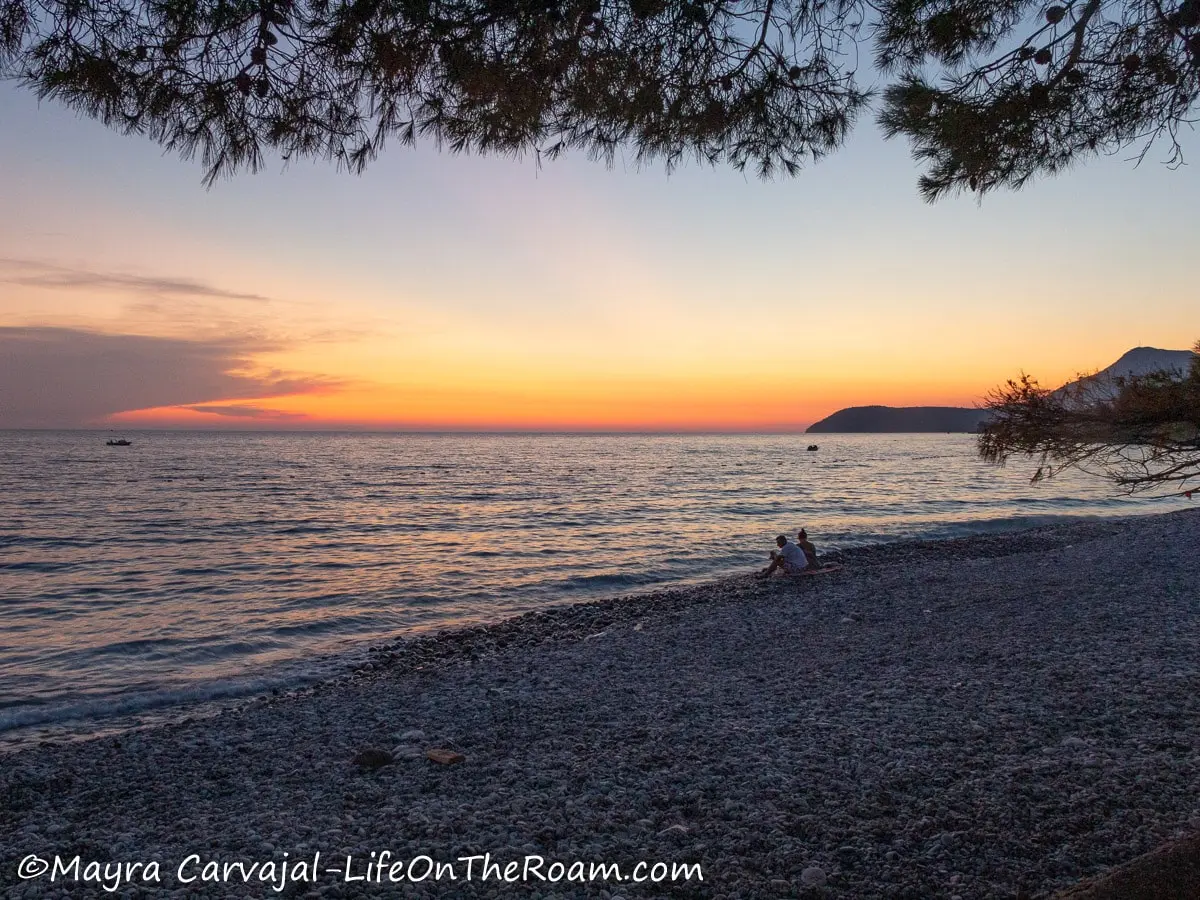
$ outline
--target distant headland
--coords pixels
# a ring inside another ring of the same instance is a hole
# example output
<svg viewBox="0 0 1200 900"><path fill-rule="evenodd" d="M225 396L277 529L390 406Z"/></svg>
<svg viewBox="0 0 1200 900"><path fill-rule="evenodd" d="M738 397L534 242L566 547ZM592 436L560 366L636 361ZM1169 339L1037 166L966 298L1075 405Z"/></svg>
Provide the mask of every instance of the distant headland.
<svg viewBox="0 0 1200 900"><path fill-rule="evenodd" d="M844 408L808 427L805 433L842 433L977 432L989 414L986 409L930 406L908 407L893 407L875 405ZM1084 375L1064 388L1083 383L1095 385L1101 391L1115 392L1118 378L1140 376L1157 371L1173 372L1181 377L1187 372L1194 355L1190 350L1167 350L1149 347L1137 347L1127 352L1111 365L1093 374Z"/></svg>
<svg viewBox="0 0 1200 900"><path fill-rule="evenodd" d="M805 433L851 433L856 432L879 433L929 432L977 432L980 424L988 415L986 410L971 408L926 406L916 407L861 406L842 409L808 427Z"/></svg>

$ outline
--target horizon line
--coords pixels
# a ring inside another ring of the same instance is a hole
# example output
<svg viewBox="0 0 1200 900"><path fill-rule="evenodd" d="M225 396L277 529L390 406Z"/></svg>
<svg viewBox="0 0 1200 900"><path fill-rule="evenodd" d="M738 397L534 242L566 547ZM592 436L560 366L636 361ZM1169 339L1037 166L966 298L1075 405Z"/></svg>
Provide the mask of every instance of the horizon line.
<svg viewBox="0 0 1200 900"><path fill-rule="evenodd" d="M637 430L491 429L390 429L384 430L339 428L319 429L256 429L250 428L232 429L210 428L142 428L120 429L76 426L64 427L0 427L0 432L58 432L110 434L213 434L217 435L272 434L306 435L313 434L407 435L520 436L800 436L872 434L876 435L937 434L978 434L970 431L868 431L812 432L792 430Z"/></svg>
<svg viewBox="0 0 1200 900"><path fill-rule="evenodd" d="M804 428L772 429L556 429L454 428L373 428L340 427L318 428L230 428L144 427L116 428L104 426L0 426L0 432L77 432L100 433L203 433L226 434L271 433L286 434L407 434L566 435L658 435L694 434L700 435L735 434L805 434Z"/></svg>

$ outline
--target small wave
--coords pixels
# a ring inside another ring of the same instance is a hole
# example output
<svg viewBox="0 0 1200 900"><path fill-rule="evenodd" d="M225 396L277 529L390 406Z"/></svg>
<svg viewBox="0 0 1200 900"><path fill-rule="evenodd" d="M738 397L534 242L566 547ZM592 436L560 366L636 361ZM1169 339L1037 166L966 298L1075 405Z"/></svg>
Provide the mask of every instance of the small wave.
<svg viewBox="0 0 1200 900"><path fill-rule="evenodd" d="M162 656L164 651L174 647L180 647L195 643L195 638L141 638L115 642L94 647L86 651L86 656L115 656L124 657L142 655Z"/></svg>
<svg viewBox="0 0 1200 900"><path fill-rule="evenodd" d="M574 576L557 583L554 587L570 590L583 590L614 587L631 587L655 583L661 579L647 574L617 574L608 573L604 574Z"/></svg>
<svg viewBox="0 0 1200 900"><path fill-rule="evenodd" d="M986 519L968 519L958 522L933 524L908 530L906 535L920 539L939 539L1003 533L1046 526L1093 520L1101 517L1093 515L1047 513L1001 517ZM895 540L894 534L887 540Z"/></svg>
<svg viewBox="0 0 1200 900"><path fill-rule="evenodd" d="M325 525L297 525L279 529L274 529L272 533L279 534L314 534L330 532L336 530L335 526Z"/></svg>
<svg viewBox="0 0 1200 900"><path fill-rule="evenodd" d="M94 546L97 542L92 540L88 540L38 535L28 535L17 534L13 535L0 535L0 548L12 547L23 545L38 545L50 549L78 549Z"/></svg>
<svg viewBox="0 0 1200 900"><path fill-rule="evenodd" d="M169 708L181 714L186 708L212 701L238 699L260 695L278 689L289 689L309 684L323 677L323 673L314 671L309 673L289 673L284 675L229 679L191 685L183 687L103 697L67 703L50 703L33 707L23 706L0 710L0 734L30 727L71 723L87 723L91 730L97 722Z"/></svg>
<svg viewBox="0 0 1200 900"><path fill-rule="evenodd" d="M0 563L0 570L9 570L43 572L67 571L78 567L77 562L27 561Z"/></svg>

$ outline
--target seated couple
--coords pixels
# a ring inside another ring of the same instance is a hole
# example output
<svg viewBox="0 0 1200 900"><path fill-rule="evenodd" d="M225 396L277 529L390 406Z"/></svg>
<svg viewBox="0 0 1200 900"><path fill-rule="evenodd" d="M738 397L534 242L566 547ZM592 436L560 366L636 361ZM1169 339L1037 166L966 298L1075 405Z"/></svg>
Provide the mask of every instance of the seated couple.
<svg viewBox="0 0 1200 900"><path fill-rule="evenodd" d="M771 552L771 564L759 573L763 578L769 576L780 568L785 574L794 575L819 569L815 547L807 538L805 528L798 532L796 544L790 543L785 535L779 535L776 539L777 550Z"/></svg>

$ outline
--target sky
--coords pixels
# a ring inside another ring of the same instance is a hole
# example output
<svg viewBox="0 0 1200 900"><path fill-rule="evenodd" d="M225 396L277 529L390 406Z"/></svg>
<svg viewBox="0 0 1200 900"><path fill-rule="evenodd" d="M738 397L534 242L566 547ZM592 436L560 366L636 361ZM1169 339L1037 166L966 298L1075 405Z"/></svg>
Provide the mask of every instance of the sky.
<svg viewBox="0 0 1200 900"><path fill-rule="evenodd" d="M1168 170L1154 152L1138 167L1121 157L1101 159L1015 192L923 202L915 188L919 171L904 140L884 141L868 116L841 151L793 178L772 181L695 163L672 172L619 160L611 168L580 155L553 161L441 154L432 144L390 148L360 176L323 162L280 162L203 187L201 163L165 154L149 140L118 134L10 83L0 83L0 301L0 427L793 431L851 404L976 406L992 388L1026 371L1050 386L1105 366L1136 345L1185 350L1199 338L1194 217L1200 186L1191 168Z"/></svg>

